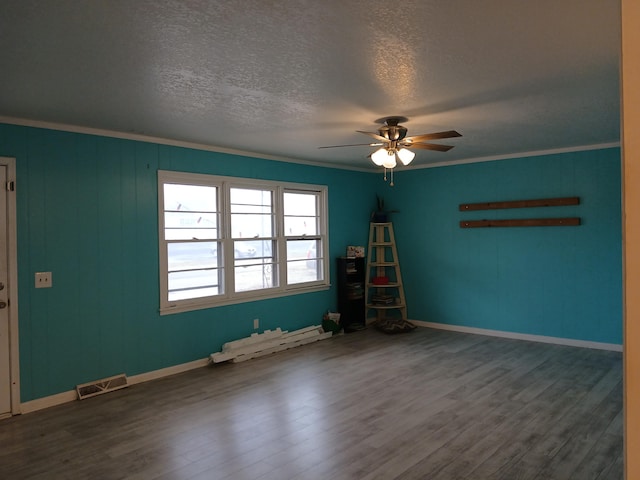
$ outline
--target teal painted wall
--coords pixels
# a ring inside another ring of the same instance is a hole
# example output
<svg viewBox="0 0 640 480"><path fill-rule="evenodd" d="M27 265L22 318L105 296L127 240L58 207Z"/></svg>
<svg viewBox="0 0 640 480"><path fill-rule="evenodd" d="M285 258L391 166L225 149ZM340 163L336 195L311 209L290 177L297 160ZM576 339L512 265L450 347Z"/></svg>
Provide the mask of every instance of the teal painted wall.
<svg viewBox="0 0 640 480"><path fill-rule="evenodd" d="M220 348L223 343L252 333L252 319L261 318L261 327L293 329L319 322L322 312L337 305L335 287L325 291L165 316L158 315L157 169L161 169L329 185L331 267L349 244L367 244L368 220L377 192L385 197L387 206L401 210L393 217L411 319L607 343L621 343L621 241L619 148L410 171L399 169L393 189L378 175L263 160L149 143L11 125L0 125L0 155L17 158L18 247L21 396L23 402L74 389L76 384L123 372L133 375L201 359ZM503 218L576 215L584 220L581 227L485 229L459 229L458 221L473 218ZM573 207L492 211L475 214L457 211L459 203L580 195L581 205ZM53 271L53 289L34 289L35 271Z"/></svg>
<svg viewBox="0 0 640 480"><path fill-rule="evenodd" d="M336 256L343 255L347 244L365 244L369 217L376 184L374 176L361 173L278 162L112 138L9 125L0 125L0 156L16 157L17 171L18 276L21 395L22 402L74 389L74 385L120 373L133 375L201 359L220 349L223 343L252 334L254 318L260 318L262 329L280 328L291 330L319 323L324 310L337 308L335 287L325 291L164 316L159 315L158 269L157 170L162 169L327 185L329 190L329 224L331 267ZM34 272L53 271L53 289L34 289Z"/></svg>
<svg viewBox="0 0 640 480"><path fill-rule="evenodd" d="M393 217L410 319L511 332L617 344L622 344L621 156L619 148L605 149L410 171L398 171L394 189L384 189L387 205L401 210ZM583 225L576 227L533 227L460 229L459 220L562 217L580 216ZM560 197L579 196L582 202L577 206L459 212L458 204L465 203Z"/></svg>

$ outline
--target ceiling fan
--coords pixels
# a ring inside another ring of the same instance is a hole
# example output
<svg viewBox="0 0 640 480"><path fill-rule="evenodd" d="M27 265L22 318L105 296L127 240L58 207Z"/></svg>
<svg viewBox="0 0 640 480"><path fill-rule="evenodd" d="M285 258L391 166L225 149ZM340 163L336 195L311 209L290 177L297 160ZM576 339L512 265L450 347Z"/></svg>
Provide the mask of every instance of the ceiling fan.
<svg viewBox="0 0 640 480"><path fill-rule="evenodd" d="M428 143L424 140L432 140L458 137L462 135L454 130L411 136L407 136L407 128L401 125L400 122L406 122L408 118L399 116L391 116L379 120L384 124L378 129L378 133L362 131L356 131L374 138L377 142L358 144L326 146L318 148L335 148L357 146L381 147L369 155L373 163L385 168L385 181L387 168L391 170L391 183L393 187L393 170L397 165L398 161L404 165L408 165L414 159L415 153L409 149L420 149L444 152L450 150L454 146Z"/></svg>

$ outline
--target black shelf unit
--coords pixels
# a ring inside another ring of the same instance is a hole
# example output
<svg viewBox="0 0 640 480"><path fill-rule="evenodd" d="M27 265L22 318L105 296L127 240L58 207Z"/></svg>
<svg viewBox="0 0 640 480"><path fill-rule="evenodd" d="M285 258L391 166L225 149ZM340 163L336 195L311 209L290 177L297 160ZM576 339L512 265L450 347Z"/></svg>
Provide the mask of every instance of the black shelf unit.
<svg viewBox="0 0 640 480"><path fill-rule="evenodd" d="M353 332L365 328L365 306L366 302L365 293L365 257L339 257L337 260L338 311L341 315L340 322L345 332Z"/></svg>

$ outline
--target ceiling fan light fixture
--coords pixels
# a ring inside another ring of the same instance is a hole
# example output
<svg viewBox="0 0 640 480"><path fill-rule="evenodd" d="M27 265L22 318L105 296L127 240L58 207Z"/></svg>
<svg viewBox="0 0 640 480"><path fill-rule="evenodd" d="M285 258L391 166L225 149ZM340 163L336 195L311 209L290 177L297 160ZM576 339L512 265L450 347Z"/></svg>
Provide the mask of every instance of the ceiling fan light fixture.
<svg viewBox="0 0 640 480"><path fill-rule="evenodd" d="M371 159L374 164L378 166L383 166L388 157L388 153L386 148L381 148L372 153L371 155Z"/></svg>
<svg viewBox="0 0 640 480"><path fill-rule="evenodd" d="M384 167L388 169L392 169L396 167L397 164L396 159L395 152L391 149L387 151L387 155L382 165Z"/></svg>
<svg viewBox="0 0 640 480"><path fill-rule="evenodd" d="M412 151L406 148L402 148L397 151L397 155L404 166L409 165L415 157L415 153Z"/></svg>

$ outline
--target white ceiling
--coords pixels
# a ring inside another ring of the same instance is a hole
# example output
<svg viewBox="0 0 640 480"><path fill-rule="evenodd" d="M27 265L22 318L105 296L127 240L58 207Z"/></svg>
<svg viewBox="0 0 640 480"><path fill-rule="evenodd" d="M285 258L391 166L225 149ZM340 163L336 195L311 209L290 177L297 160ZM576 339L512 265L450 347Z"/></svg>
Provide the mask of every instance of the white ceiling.
<svg viewBox="0 0 640 480"><path fill-rule="evenodd" d="M180 0L0 0L0 120L22 123L32 120L136 134L291 159L360 168L372 166L366 157L373 149L360 147L320 150L323 145L366 143L369 139L355 130L377 131L376 120L391 115L407 116L408 135L455 129L464 136L433 143L456 145L447 153L418 150L414 166L540 151L616 143L620 141L619 60L620 38L620 0L402 0Z"/></svg>

